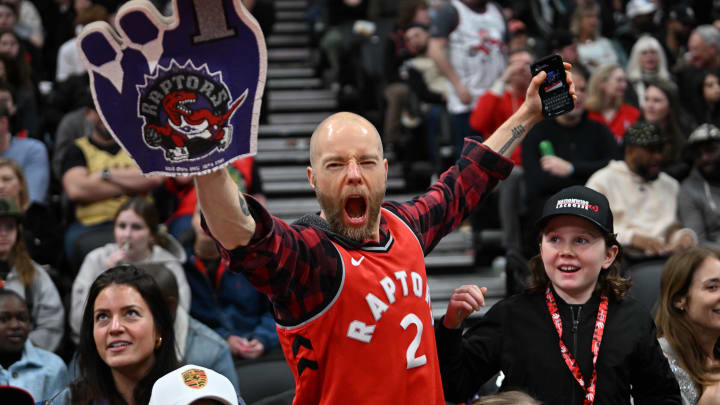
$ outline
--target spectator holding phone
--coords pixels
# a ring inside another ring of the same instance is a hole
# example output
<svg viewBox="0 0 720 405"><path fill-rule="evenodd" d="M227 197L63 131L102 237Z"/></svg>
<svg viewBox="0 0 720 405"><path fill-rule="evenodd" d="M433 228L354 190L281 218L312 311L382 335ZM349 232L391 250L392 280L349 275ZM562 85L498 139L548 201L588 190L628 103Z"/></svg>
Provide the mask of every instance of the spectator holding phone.
<svg viewBox="0 0 720 405"><path fill-rule="evenodd" d="M524 163L525 207L525 223L533 224L541 213L543 201L553 194L565 187L584 184L593 173L603 167L619 154L619 150L612 134L607 126L589 119L585 110L585 92L588 73L580 64L573 67L572 76L577 97L573 110L556 118L544 120L529 131L528 135L522 144L522 159ZM536 252L535 238L537 234L531 229L526 229L523 237L527 257L532 257Z"/></svg>

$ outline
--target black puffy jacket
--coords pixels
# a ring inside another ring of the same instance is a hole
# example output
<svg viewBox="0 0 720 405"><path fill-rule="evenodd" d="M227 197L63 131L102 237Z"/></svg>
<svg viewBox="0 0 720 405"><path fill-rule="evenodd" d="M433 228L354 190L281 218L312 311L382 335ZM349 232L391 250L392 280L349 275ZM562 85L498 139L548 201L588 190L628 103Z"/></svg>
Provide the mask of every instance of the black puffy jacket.
<svg viewBox="0 0 720 405"><path fill-rule="evenodd" d="M462 335L462 329L450 330L437 323L436 332L439 360L446 400L459 402L471 397L485 381L501 370L505 376L501 390L521 389L547 405L583 405L584 392L572 375L560 354L558 336L549 314L543 293L523 293L501 301L493 306L479 323ZM657 341L655 325L646 309L631 297L618 301L610 298L607 320L597 362L597 381L595 405L630 404L631 394L635 405L652 404L682 404L678 384ZM576 314L580 308L576 332L573 327L573 309L555 294L563 324L563 340L578 362L586 384L589 384L592 368L591 342L600 298L596 292L583 306L574 306Z"/></svg>

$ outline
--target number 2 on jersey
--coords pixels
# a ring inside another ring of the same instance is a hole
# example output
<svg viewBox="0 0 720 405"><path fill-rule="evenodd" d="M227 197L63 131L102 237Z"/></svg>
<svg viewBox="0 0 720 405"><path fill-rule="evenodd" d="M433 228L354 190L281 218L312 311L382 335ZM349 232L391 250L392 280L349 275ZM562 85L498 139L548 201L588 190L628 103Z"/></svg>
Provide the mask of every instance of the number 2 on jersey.
<svg viewBox="0 0 720 405"><path fill-rule="evenodd" d="M410 369L424 365L428 362L425 354L416 358L416 353L419 347L423 330L423 326L422 322L417 315L410 313L404 317L400 323L401 327L405 330L412 324L416 325L417 330L414 338L409 345L406 352L406 358L407 364L406 369Z"/></svg>

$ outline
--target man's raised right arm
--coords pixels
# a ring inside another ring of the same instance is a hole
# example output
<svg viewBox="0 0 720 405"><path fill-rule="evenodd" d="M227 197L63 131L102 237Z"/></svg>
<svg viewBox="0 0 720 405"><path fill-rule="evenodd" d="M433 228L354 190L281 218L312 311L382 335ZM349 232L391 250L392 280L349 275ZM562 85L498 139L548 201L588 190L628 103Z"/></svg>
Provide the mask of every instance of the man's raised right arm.
<svg viewBox="0 0 720 405"><path fill-rule="evenodd" d="M230 250L242 246L246 246L250 241L255 231L256 224L249 210L247 203L238 188L235 182L230 176L226 168L209 174L195 176L195 184L200 205L208 227L213 236L225 249Z"/></svg>

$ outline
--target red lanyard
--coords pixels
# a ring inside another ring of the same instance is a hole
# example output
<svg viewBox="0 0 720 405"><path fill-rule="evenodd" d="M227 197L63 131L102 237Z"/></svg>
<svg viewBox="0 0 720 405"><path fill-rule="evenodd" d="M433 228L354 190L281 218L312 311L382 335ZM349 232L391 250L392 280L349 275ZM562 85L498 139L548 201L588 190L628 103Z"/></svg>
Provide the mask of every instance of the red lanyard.
<svg viewBox="0 0 720 405"><path fill-rule="evenodd" d="M592 405L595 398L597 375L597 368L596 364L606 322L608 303L608 298L606 294L602 293L592 340L591 351L593 354L593 371L589 386L586 387L582 374L576 361L562 340L562 321L551 289L548 287L545 294L547 307L552 319L559 337L560 352L567 366L580 386L585 390L585 396L584 405Z"/></svg>

